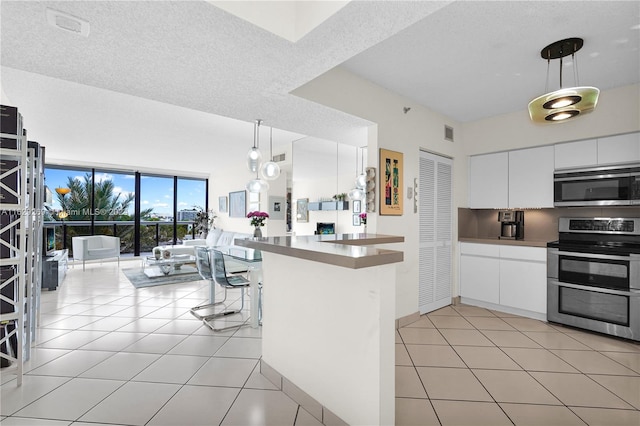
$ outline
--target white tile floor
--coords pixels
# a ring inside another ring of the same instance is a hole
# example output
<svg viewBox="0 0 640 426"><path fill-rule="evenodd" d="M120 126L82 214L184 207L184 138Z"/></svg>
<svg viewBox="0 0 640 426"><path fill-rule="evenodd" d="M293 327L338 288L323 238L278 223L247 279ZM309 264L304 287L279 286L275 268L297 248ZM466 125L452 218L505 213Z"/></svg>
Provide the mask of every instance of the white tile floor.
<svg viewBox="0 0 640 426"><path fill-rule="evenodd" d="M62 285L55 291L43 291L41 302L41 324L31 358L26 364L23 385L17 388L14 375L1 372L0 421L1 426L117 425L320 425L318 421L263 377L258 371L261 354L261 332L248 327L215 334L189 313L189 309L208 300L209 284L205 281L136 289L130 284L114 262L88 264L84 273L81 268L71 269ZM121 268L139 267L139 260L121 261ZM229 324L247 317L226 318ZM231 300L240 296L230 292Z"/></svg>
<svg viewBox="0 0 640 426"><path fill-rule="evenodd" d="M539 425L551 426L568 425L640 425L640 344L471 306L449 306L424 316L418 321L399 330L396 337L396 425Z"/></svg>
<svg viewBox="0 0 640 426"><path fill-rule="evenodd" d="M208 283L202 282L134 289L114 263L98 263L71 270L59 290L42 293L42 322L22 386L17 388L14 375L0 372L0 422L1 426L202 425L317 425L321 423L257 372L261 353L260 330L248 328L215 334L192 316L187 309L208 300ZM396 337L396 425L640 425L640 345L466 305L442 308L399 330ZM139 261L121 261L122 268L139 266Z"/></svg>

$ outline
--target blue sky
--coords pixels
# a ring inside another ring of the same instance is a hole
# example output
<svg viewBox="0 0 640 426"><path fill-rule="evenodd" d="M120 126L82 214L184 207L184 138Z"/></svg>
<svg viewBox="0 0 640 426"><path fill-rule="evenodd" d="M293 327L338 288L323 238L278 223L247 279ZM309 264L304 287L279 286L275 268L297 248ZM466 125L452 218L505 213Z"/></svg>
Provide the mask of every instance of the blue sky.
<svg viewBox="0 0 640 426"><path fill-rule="evenodd" d="M155 214L173 216L173 177L142 176L141 185L141 209L152 208ZM204 207L206 187L205 181L179 178L178 183L178 210L190 209L195 205ZM66 187L69 175L82 181L86 172L80 169L67 169L45 168L45 184L53 192L53 202L52 209L60 209L55 191L55 187ZM115 188L115 193L121 193L123 198L129 193L134 193L135 183L134 175L115 172L96 172L96 181L109 180L113 181ZM133 203L130 208L130 214L133 214Z"/></svg>

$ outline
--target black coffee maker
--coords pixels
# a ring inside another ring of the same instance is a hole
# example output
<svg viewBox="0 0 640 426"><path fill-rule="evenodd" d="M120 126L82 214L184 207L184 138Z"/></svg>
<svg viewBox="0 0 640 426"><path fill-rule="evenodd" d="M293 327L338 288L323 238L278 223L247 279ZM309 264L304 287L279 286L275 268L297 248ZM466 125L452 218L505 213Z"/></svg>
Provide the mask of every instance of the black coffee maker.
<svg viewBox="0 0 640 426"><path fill-rule="evenodd" d="M499 238L502 239L509 239L520 240L524 239L524 211L506 210L498 212L498 220L500 223L500 228L501 232Z"/></svg>

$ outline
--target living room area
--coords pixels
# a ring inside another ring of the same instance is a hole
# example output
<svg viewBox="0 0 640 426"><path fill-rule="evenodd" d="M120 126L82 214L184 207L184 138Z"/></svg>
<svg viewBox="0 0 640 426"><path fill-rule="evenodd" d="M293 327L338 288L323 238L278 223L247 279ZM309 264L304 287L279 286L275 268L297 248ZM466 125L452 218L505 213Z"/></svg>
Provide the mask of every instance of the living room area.
<svg viewBox="0 0 640 426"><path fill-rule="evenodd" d="M390 249L404 252L389 283L396 293L384 301L395 321L383 347L370 350L358 367L377 357L394 373L385 375L385 414L399 424L638 424L640 417L640 350L637 344L488 308L460 304L460 209L470 207L470 157L549 147L558 144L638 132L638 82L624 79L638 67L625 59L619 75L606 77L597 111L561 125L530 123L526 104L545 79L539 52L545 38L566 31L546 21L551 7L557 19L578 24L602 15L598 25L581 25L588 32L624 20L599 43L617 39L616 57L637 58L637 40L616 33L637 30L632 2L584 2L577 17L570 2L428 2L424 1L266 2L165 1L161 2L1 1L2 50L0 104L17 106L24 118L25 138L45 146L44 183L51 192L43 251L58 252L48 271L59 278L39 294L28 358L16 379L14 365L0 373L0 425L103 426L302 425L345 424L306 392L318 384L339 398L346 388L323 378L302 384L273 374L268 368L269 325L251 326L261 295L249 286L242 313L214 319L217 326L246 325L233 330L215 331L192 313L193 308L224 297L225 290L200 276L192 261L196 246L231 246L235 239L256 235L290 241L317 234L381 234L405 239ZM279 28L265 28L222 7L234 5L315 7L331 13L307 32L282 35L290 10L252 14L275 18ZM308 315L291 315L285 306L277 312L338 358L345 346L325 344L332 337L353 333L353 343L369 335L376 315L310 333L302 325ZM447 235L438 264L428 265L424 234ZM447 305L424 311L425 285L437 276L447 293L431 292ZM279 165L280 175L270 181L250 164L254 146L263 160ZM447 159L448 170L431 181L424 179L427 154ZM118 244L74 249L73 238L88 236L119 238ZM279 268L278 285L286 278L310 285L301 266ZM318 302L294 307L337 322L348 309L318 312ZM590 40L585 43L585 71L604 58ZM325 291L341 303L364 307L366 297L345 297L345 291ZM241 309L241 289L227 290L228 309ZM393 195L404 207L398 215L380 211ZM384 164L382 150L405 156L402 166ZM292 287L290 305L316 293ZM438 181L450 186L449 198L429 193ZM346 362L325 362L334 376L349 368ZM508 55L493 60L496 46L510 46ZM317 360L298 370L320 373ZM250 212L269 214L258 227ZM375 392L365 381L351 380L357 386ZM269 309L268 283L265 279L265 309ZM309 354L319 357L324 353L304 346ZM485 102L500 91L500 102ZM428 216L438 205L443 216ZM354 256L367 247L349 247ZM510 37L512 27L525 37ZM363 190L357 179L368 176ZM354 189L362 199L347 196ZM203 227L197 216L208 216Z"/></svg>

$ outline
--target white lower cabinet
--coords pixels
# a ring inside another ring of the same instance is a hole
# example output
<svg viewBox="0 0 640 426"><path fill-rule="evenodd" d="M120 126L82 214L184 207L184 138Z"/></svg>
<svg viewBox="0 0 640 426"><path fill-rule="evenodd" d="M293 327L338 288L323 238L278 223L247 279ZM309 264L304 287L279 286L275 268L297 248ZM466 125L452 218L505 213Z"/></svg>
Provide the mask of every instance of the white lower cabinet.
<svg viewBox="0 0 640 426"><path fill-rule="evenodd" d="M500 278L499 263L499 259L472 255L463 255L461 263L461 271L460 275L461 285L461 295L474 299L485 301L498 304L500 299L500 293L499 282Z"/></svg>
<svg viewBox="0 0 640 426"><path fill-rule="evenodd" d="M542 319L546 318L546 248L490 244L460 243L460 294L463 303L468 303Z"/></svg>

